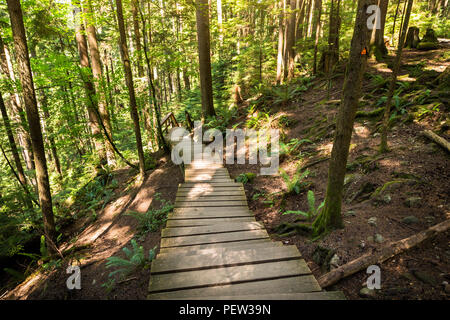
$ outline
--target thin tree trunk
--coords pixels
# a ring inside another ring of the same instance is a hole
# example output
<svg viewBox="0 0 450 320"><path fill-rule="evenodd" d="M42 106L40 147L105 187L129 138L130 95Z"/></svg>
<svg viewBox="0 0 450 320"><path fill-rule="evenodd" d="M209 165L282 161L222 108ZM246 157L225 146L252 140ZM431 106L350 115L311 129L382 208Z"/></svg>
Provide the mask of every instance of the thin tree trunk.
<svg viewBox="0 0 450 320"><path fill-rule="evenodd" d="M98 115L96 93L89 61L88 54L87 42L85 34L84 26L81 21L79 16L80 8L75 6L74 11L74 16L77 21L75 28L75 35L77 43L80 61L82 81L83 81L87 98L87 107L89 118L89 126L91 130L91 133L94 139L94 143L95 149L99 157L100 166L107 164L107 159L101 132L100 122L101 120Z"/></svg>
<svg viewBox="0 0 450 320"><path fill-rule="evenodd" d="M22 152L25 163L28 170L34 170L35 168L32 151L31 140L28 130L28 126L18 93L10 92L10 104L13 116L14 121L20 124L20 126L17 135L19 143L23 149L23 152ZM15 78L10 57L9 51L7 47L0 36L0 59L1 69L3 73L11 82L15 83Z"/></svg>
<svg viewBox="0 0 450 320"><path fill-rule="evenodd" d="M313 74L317 74L317 59L318 45L320 33L321 14L322 12L322 0L315 0L315 9L314 20L313 29L314 29L312 38L313 37L315 40L314 46L313 69Z"/></svg>
<svg viewBox="0 0 450 320"><path fill-rule="evenodd" d="M29 59L28 50L20 0L7 0L8 10L10 18L15 48L16 57L23 93L25 104L25 108L27 116L32 144L36 170L38 193L44 224L44 232L46 239L49 252L54 253L57 249L55 244L56 240L56 233L52 205L51 193L45 153L42 133L39 120L39 116L33 81L32 73Z"/></svg>
<svg viewBox="0 0 450 320"><path fill-rule="evenodd" d="M87 17L86 22L86 31L91 59L92 74L93 74L95 89L97 94L97 98L98 111L99 111L101 120L106 129L108 136L112 139L112 129L109 111L108 112L107 105L106 94L104 86L100 57L97 40L96 29L93 20L93 14L91 0L88 0L83 9ZM106 138L105 143L107 160L109 165L114 166L116 165L114 149L111 142Z"/></svg>
<svg viewBox="0 0 450 320"><path fill-rule="evenodd" d="M25 175L20 158L18 150L13 134L10 121L7 112L1 92L0 94L0 110L2 115L3 121L11 150L16 168L18 176L19 181L26 189L27 183L26 177ZM26 197L26 205L28 208L32 208L32 204L30 199Z"/></svg>
<svg viewBox="0 0 450 320"><path fill-rule="evenodd" d="M55 140L53 135L53 131L49 123L48 122L50 119L50 114L48 110L48 100L45 92L42 88L41 91L41 105L44 117L44 119L43 123L46 130L48 141L50 145L50 149L55 167L56 170L61 177L62 173L61 166L60 162L56 147Z"/></svg>
<svg viewBox="0 0 450 320"><path fill-rule="evenodd" d="M138 10L139 6L139 0L132 0L131 3L131 7L133 22L134 36L135 46L137 53L137 61L138 75L140 78L144 76L144 72L142 64L142 55L141 38L139 26Z"/></svg>
<svg viewBox="0 0 450 320"><path fill-rule="evenodd" d="M381 60L385 56L386 56L388 52L384 42L384 31L387 12L388 4L389 0L378 0L377 4L380 9L380 28L376 28L376 20L375 25L372 31L369 50L369 54L375 56L377 60Z"/></svg>
<svg viewBox="0 0 450 320"><path fill-rule="evenodd" d="M398 73L400 68L402 52L405 39L408 28L409 20L413 3L413 0L408 0L407 6L402 26L400 33L398 46L392 74L386 103L383 122L381 135L380 152L384 153L388 151L387 138L387 134L389 123L391 108L392 101L397 80Z"/></svg>
<svg viewBox="0 0 450 320"><path fill-rule="evenodd" d="M202 105L202 113L204 118L216 115L213 102L212 81L211 69L210 48L209 12L208 0L196 0L196 18L197 32L200 75L200 85Z"/></svg>
<svg viewBox="0 0 450 320"><path fill-rule="evenodd" d="M295 55L295 51L294 44L295 46L296 16L296 0L290 0L290 10L288 23L286 35L286 60L285 58L286 64L285 75L288 79L292 79L294 75L295 67L294 61Z"/></svg>
<svg viewBox="0 0 450 320"><path fill-rule="evenodd" d="M327 189L325 199L325 204L321 212L313 224L313 230L315 235L320 235L327 232L332 229L343 227L341 211L343 185L353 126L361 90L363 74L368 56L364 53L368 40L368 34L366 22L368 17L366 12L367 8L370 4L370 0L359 0L353 35L344 83L342 102L337 115L336 122L336 129L329 167Z"/></svg>
<svg viewBox="0 0 450 320"><path fill-rule="evenodd" d="M134 87L133 78L127 44L123 15L122 4L122 0L116 0L117 19L119 28L120 38L120 50L124 69L126 84L128 88L130 103L130 109L131 117L133 121L134 125L134 129L136 140L137 149L139 158L139 169L141 177L145 177L144 155L138 114Z"/></svg>
<svg viewBox="0 0 450 320"><path fill-rule="evenodd" d="M392 29L391 36L390 44L392 45L394 44L394 40L395 28L398 15L399 8L401 0L398 0L394 16L393 25Z"/></svg>
<svg viewBox="0 0 450 320"><path fill-rule="evenodd" d="M278 27L278 40L277 61L277 72L276 81L278 85L282 83L284 79L283 75L284 75L283 71L284 63L283 55L284 41L284 32L283 28L284 20L284 8L283 10L284 5L282 4L287 0L283 0L279 2L279 9L280 11L278 16L279 20Z"/></svg>

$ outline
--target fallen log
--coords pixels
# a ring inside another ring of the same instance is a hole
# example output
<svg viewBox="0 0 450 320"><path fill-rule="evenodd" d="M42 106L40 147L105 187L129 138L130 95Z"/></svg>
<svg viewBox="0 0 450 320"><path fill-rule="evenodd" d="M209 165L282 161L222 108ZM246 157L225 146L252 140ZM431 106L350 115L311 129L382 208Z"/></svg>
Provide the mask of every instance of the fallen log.
<svg viewBox="0 0 450 320"><path fill-rule="evenodd" d="M325 288L336 283L340 280L355 273L367 268L368 266L381 263L398 254L403 252L440 233L444 232L450 228L450 219L447 220L431 227L412 236L395 242L391 242L376 251L370 252L321 276L318 280L321 287Z"/></svg>
<svg viewBox="0 0 450 320"><path fill-rule="evenodd" d="M428 138L442 147L448 151L446 152L450 152L450 142L436 134L430 130L426 130L422 132Z"/></svg>

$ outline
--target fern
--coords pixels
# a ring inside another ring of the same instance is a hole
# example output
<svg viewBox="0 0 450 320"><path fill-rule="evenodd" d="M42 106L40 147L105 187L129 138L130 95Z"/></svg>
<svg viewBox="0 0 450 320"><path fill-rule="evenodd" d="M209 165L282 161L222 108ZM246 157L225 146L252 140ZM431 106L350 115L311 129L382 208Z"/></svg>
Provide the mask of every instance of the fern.
<svg viewBox="0 0 450 320"><path fill-rule="evenodd" d="M150 250L147 259L145 256L143 247L138 245L136 241L133 238L131 241L132 247L131 249L126 247L122 249L126 256L126 258L112 257L108 258L106 264L106 268L110 268L114 267L118 269L109 273L109 277L119 274L123 277L129 274L138 269L146 266L150 262L154 259L156 252L156 247Z"/></svg>
<svg viewBox="0 0 450 320"><path fill-rule="evenodd" d="M140 234L144 234L148 232L154 232L158 231L161 226L166 222L167 218L167 214L172 211L174 206L168 201L160 198L160 193L155 193L154 199L160 201L162 205L160 209L154 209L150 208L147 212L143 213L135 212L131 211L125 214L133 217L137 219L139 224Z"/></svg>
<svg viewBox="0 0 450 320"><path fill-rule="evenodd" d="M302 181L310 174L309 170L305 170L303 173L298 170L296 172L293 176L292 178L287 174L285 170L281 169L280 170L280 175L284 181L287 189L286 194L290 194L294 192L298 194L306 187L310 185L310 183L308 182Z"/></svg>
<svg viewBox="0 0 450 320"><path fill-rule="evenodd" d="M323 207L326 201L322 201L316 209L315 204L315 196L313 191L309 190L307 195L308 205L309 208L307 212L301 211L302 210L294 211L290 210L283 213L283 215L289 214L293 214L305 216L306 217L311 221L313 217L314 217L320 212Z"/></svg>

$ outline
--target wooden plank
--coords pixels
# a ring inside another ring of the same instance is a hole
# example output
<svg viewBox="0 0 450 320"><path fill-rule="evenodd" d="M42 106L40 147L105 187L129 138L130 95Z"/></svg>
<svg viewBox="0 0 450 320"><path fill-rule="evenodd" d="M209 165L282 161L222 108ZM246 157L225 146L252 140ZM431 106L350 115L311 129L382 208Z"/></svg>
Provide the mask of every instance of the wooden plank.
<svg viewBox="0 0 450 320"><path fill-rule="evenodd" d="M166 228L161 231L161 238L182 236L195 235L215 233L232 232L249 230L253 230L264 229L264 227L261 223L257 222L246 222L248 223L240 222L236 223L223 223L210 226L189 227L171 228Z"/></svg>
<svg viewBox="0 0 450 320"><path fill-rule="evenodd" d="M322 292L312 292L292 293L288 294L284 293L266 294L262 294L255 292L254 294L244 295L233 295L215 296L213 300L259 300L257 301L266 300L346 300L345 295L340 291L324 291ZM178 299L187 300L210 300L212 296L194 296L184 295L177 298L168 298L166 299L180 300ZM151 297L154 295L148 295L149 299L155 299ZM181 291L187 291L186 289Z"/></svg>
<svg viewBox="0 0 450 320"><path fill-rule="evenodd" d="M320 292L321 289L313 275L305 275L299 276L278 279L259 281L240 283L228 285L191 289L149 294L148 299L156 300L183 299L187 297L194 299L201 297L207 297L206 299L220 299L220 296L226 296L249 295L257 293L262 294L286 294L312 292ZM261 300L260 297L254 300Z"/></svg>
<svg viewBox="0 0 450 320"><path fill-rule="evenodd" d="M259 281L267 279L272 279L296 276L310 274L311 272L303 259L297 260L265 263L252 265L247 265L215 269L192 271L169 274L152 275L150 278L149 292L157 292L170 291L184 289L190 289L204 287L237 283L251 281Z"/></svg>
<svg viewBox="0 0 450 320"><path fill-rule="evenodd" d="M223 233L203 235L185 236L181 237L169 238L161 238L161 248L168 247L174 247L196 245L204 244L221 243L237 241L241 241L255 239L259 239L270 238L265 230L253 230L251 231L243 231L228 233Z"/></svg>
<svg viewBox="0 0 450 320"><path fill-rule="evenodd" d="M210 254L212 253L221 254L226 251L232 252L233 251L239 251L245 249L267 248L280 247L284 246L282 242L278 241L275 242L268 239L260 239L258 240L252 240L236 242L217 244L205 245L197 246L200 249L191 249L196 246L187 247L181 247L161 249L158 254L158 258L161 257L173 256L176 255L180 259L189 256L196 255L200 256L204 254Z"/></svg>
<svg viewBox="0 0 450 320"><path fill-rule="evenodd" d="M243 194L239 195L226 195L214 196L210 195L206 196L191 196L187 197L177 196L175 201L177 202L196 201L221 201L228 200L226 201L239 200L246 201L246 196Z"/></svg>
<svg viewBox="0 0 450 320"><path fill-rule="evenodd" d="M261 244L271 244L275 243L268 238L263 239L253 239L242 241L236 241L224 243L220 243L197 245L181 247L160 248L159 254L174 254L172 253L181 254L187 254L185 255L193 254L197 254L197 252L205 250L214 250L218 249L227 248L251 247L256 245L258 246Z"/></svg>
<svg viewBox="0 0 450 320"><path fill-rule="evenodd" d="M233 222L251 222L256 221L254 217L233 217L227 218L195 219L172 220L168 220L165 227L170 228L189 227L200 226L217 225L222 223Z"/></svg>
<svg viewBox="0 0 450 320"><path fill-rule="evenodd" d="M198 185L184 186L179 186L178 190L183 192L204 191L212 191L210 192L217 191L221 191L244 190L243 186L236 185L220 186L210 185L200 184L196 184Z"/></svg>
<svg viewBox="0 0 450 320"><path fill-rule="evenodd" d="M179 272L185 272L189 271L216 268L230 267L242 265L292 260L302 258L295 245L278 248L259 248L245 249L238 251L225 251L220 253L214 253L185 257L181 260L175 255L168 257L160 257L152 262L151 271L152 275L157 274Z"/></svg>
<svg viewBox="0 0 450 320"><path fill-rule="evenodd" d="M228 211L218 210L217 211L211 210L200 212L202 211L194 212L182 212L178 211L170 214L168 214L168 220L172 220L199 219L223 218L240 217L254 217L253 213L246 208L248 207L228 207L231 208L241 208L241 210L232 210ZM183 207L178 209L184 209ZM203 207L206 208L208 207Z"/></svg>
<svg viewBox="0 0 450 320"><path fill-rule="evenodd" d="M180 201L175 203L174 207L176 208L187 207L247 207L247 201L243 200L218 201L200 201L186 200L184 201Z"/></svg>
<svg viewBox="0 0 450 320"><path fill-rule="evenodd" d="M244 190L243 190L228 188L229 189L214 190L210 191L204 190L178 190L177 195L177 197L196 197L200 196L205 197L211 196L209 197L222 196L241 196L245 197L245 193Z"/></svg>
<svg viewBox="0 0 450 320"><path fill-rule="evenodd" d="M206 187L206 188L211 187L237 187L242 186L242 183L238 183L233 181L227 182L217 182L211 181L213 182L185 182L179 185L179 188Z"/></svg>

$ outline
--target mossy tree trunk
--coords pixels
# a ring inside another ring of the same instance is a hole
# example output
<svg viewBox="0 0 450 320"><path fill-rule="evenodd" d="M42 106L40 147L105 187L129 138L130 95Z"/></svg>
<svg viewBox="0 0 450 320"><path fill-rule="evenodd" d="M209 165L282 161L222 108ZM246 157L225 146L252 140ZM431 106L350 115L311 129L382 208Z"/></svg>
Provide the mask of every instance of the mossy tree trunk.
<svg viewBox="0 0 450 320"><path fill-rule="evenodd" d="M15 50L15 54L22 88L25 109L27 117L32 144L36 173L39 200L43 218L44 232L49 252L54 253L57 248L55 247L56 239L56 232L53 212L52 201L49 179L45 155L44 144L37 103L26 37L20 0L7 0L8 11L10 18Z"/></svg>
<svg viewBox="0 0 450 320"><path fill-rule="evenodd" d="M365 54L368 37L368 31L366 23L368 16L366 12L368 5L370 5L370 0L359 0L354 30L344 85L342 103L338 112L336 123L336 129L330 162L326 195L325 200L325 204L323 209L313 224L313 235L318 236L334 229L343 227L341 211L342 195L346 167L354 121L360 95L363 75L367 59L367 55Z"/></svg>

